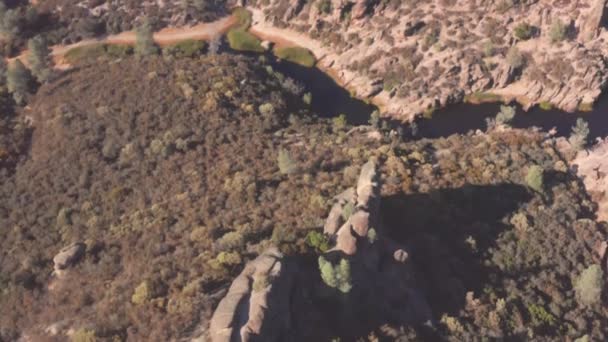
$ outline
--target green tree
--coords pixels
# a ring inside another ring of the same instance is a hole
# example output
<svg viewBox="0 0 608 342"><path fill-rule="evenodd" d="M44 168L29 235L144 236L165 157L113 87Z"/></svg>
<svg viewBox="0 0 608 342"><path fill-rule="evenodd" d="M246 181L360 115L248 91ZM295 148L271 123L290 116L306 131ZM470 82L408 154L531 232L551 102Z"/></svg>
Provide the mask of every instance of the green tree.
<svg viewBox="0 0 608 342"><path fill-rule="evenodd" d="M586 306L590 306L601 301L602 290L604 286L603 272L600 266L595 264L584 270L576 281L574 287L579 303Z"/></svg>
<svg viewBox="0 0 608 342"><path fill-rule="evenodd" d="M588 124L583 118L578 118L575 126L573 126L571 134L568 140L571 145L577 150L581 150L585 147L589 133L590 133Z"/></svg>
<svg viewBox="0 0 608 342"><path fill-rule="evenodd" d="M380 125L380 112L377 110L376 110L372 112L370 116L369 123L374 129L379 129Z"/></svg>
<svg viewBox="0 0 608 342"><path fill-rule="evenodd" d="M344 293L348 293L352 288L352 283L350 265L349 261L345 259L341 259L338 265L334 266L321 255L318 260L319 268L323 282L330 287L335 288Z"/></svg>
<svg viewBox="0 0 608 342"><path fill-rule="evenodd" d="M52 69L52 64L51 51L48 46L46 39L38 35L28 41L28 47L29 51L28 60L32 75L41 83L48 81L50 77Z"/></svg>
<svg viewBox="0 0 608 342"><path fill-rule="evenodd" d="M0 32L4 35L9 39L13 39L20 34L20 29L19 24L21 17L17 9L7 9L5 5L2 2L2 8L0 8Z"/></svg>
<svg viewBox="0 0 608 342"><path fill-rule="evenodd" d="M527 173L526 177L526 181L529 187L538 192L542 192L544 184L544 172L542 168L537 165L533 165L535 166L530 167Z"/></svg>
<svg viewBox="0 0 608 342"><path fill-rule="evenodd" d="M533 34L533 27L527 23L524 22L519 24L515 27L514 32L515 37L519 39L520 40L527 40L531 38Z"/></svg>
<svg viewBox="0 0 608 342"><path fill-rule="evenodd" d="M515 116L516 112L516 108L512 106L507 106L501 105L500 108L500 112L497 114L495 119L497 124L503 124L507 125L512 121Z"/></svg>
<svg viewBox="0 0 608 342"><path fill-rule="evenodd" d="M135 53L140 56L147 56L159 54L159 50L154 41L153 36L153 32L152 27L148 19L145 19L139 27L137 27L135 31L136 35L135 49Z"/></svg>
<svg viewBox="0 0 608 342"><path fill-rule="evenodd" d="M13 94L13 97L18 104L22 104L29 89L29 84L31 79L31 75L27 69L19 59L16 59L9 67L7 74L7 87L9 91Z"/></svg>
<svg viewBox="0 0 608 342"><path fill-rule="evenodd" d="M0 58L0 85L4 86L6 84L7 66L6 62L5 62L4 58Z"/></svg>

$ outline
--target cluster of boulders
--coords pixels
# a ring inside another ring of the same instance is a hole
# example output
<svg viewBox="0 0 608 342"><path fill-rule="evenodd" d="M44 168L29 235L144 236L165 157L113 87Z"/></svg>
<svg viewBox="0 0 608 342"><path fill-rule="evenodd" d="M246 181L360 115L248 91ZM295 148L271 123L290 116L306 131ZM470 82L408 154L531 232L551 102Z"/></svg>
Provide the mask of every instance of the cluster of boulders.
<svg viewBox="0 0 608 342"><path fill-rule="evenodd" d="M327 69L360 97L367 97L383 107L385 114L408 121L427 109L440 107L463 101L467 95L486 92L495 94L507 100L516 99L528 107L545 101L558 108L571 111L590 106L598 97L608 81L608 70L605 59L608 54L608 32L603 25L606 9L606 0L587 0L556 3L552 0L526 2L458 0L440 2L428 0L405 2L399 4L358 0L352 1L332 0L322 7L323 1L304 3L298 0L272 0L267 2L253 1L246 3L250 8L264 14L257 18L253 26L257 31L280 35L281 29L287 38L295 36L289 32L298 32L302 34L297 43L312 49L319 59L319 67ZM523 39L516 36L515 31L525 23L530 26L530 36ZM556 41L557 22L563 24L563 36ZM315 49L315 42L320 42L323 47Z"/></svg>
<svg viewBox="0 0 608 342"><path fill-rule="evenodd" d="M53 259L54 265L54 271L57 276L61 276L67 269L71 267L79 261L84 256L86 248L85 244L80 242L76 242L63 248L55 255Z"/></svg>
<svg viewBox="0 0 608 342"><path fill-rule="evenodd" d="M334 317L336 321L345 320L343 326L357 326L360 322L367 322L371 319L407 323L421 323L430 319L430 310L422 293L416 286L414 273L408 262L408 254L405 248L387 238L383 233L379 212L380 197L379 175L375 162L371 161L363 166L356 188L349 189L337 196L324 228L327 235L336 246L322 255L330 261L347 260L351 264L352 288L349 293L337 294L344 297L340 302L349 308L341 311L344 317ZM319 275L306 272L319 272L319 268L301 264L308 261L287 259L276 248L271 248L247 265L240 275L235 279L226 295L221 301L213 315L209 330L210 339L214 342L243 341L282 341L292 339L299 340L301 332L292 322L308 321L313 313L326 314L327 308L297 307L303 303L314 303L310 296L325 296L333 290L321 283ZM319 326L307 329L323 329ZM345 313L359 312L353 315Z"/></svg>

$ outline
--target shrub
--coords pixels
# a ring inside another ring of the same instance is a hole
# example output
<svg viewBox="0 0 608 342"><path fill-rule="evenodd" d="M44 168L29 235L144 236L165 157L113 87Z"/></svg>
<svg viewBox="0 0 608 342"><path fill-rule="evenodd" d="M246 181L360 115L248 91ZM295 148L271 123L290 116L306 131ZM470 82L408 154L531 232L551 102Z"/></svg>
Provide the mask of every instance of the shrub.
<svg viewBox="0 0 608 342"><path fill-rule="evenodd" d="M300 47L283 47L281 48L274 48L274 54L279 58L284 59L291 62L299 64L306 67L313 67L315 63L315 57L308 49Z"/></svg>
<svg viewBox="0 0 608 342"><path fill-rule="evenodd" d="M557 322L556 318L551 314L543 307L535 304L530 304L527 308L532 321L532 325L536 327L554 326Z"/></svg>
<svg viewBox="0 0 608 342"><path fill-rule="evenodd" d="M515 46L512 46L507 53L506 58L507 62L512 68L517 69L521 68L524 64L525 61L523 56L519 49Z"/></svg>
<svg viewBox="0 0 608 342"><path fill-rule="evenodd" d="M501 105L500 108L500 112L497 114L495 119L497 124L509 124L513 119L516 113L516 111L515 107L511 106L507 106Z"/></svg>
<svg viewBox="0 0 608 342"><path fill-rule="evenodd" d="M265 103L261 105L260 105L258 109L261 114L266 117L268 117L272 116L275 112L274 106L270 103Z"/></svg>
<svg viewBox="0 0 608 342"><path fill-rule="evenodd" d="M151 55L158 54L159 50L154 41L152 28L149 20L145 19L141 25L135 29L136 36L135 49L135 53L140 56L147 56Z"/></svg>
<svg viewBox="0 0 608 342"><path fill-rule="evenodd" d="M581 305L590 306L601 301L602 290L604 285L603 272L600 266L595 263L583 271L578 279L577 279L574 287L578 301Z"/></svg>
<svg viewBox="0 0 608 342"><path fill-rule="evenodd" d="M133 53L133 49L131 46L118 44L91 44L93 45L80 46L71 49L64 54L64 58L68 63L73 64L79 61L107 56L113 58L121 58L129 55Z"/></svg>
<svg viewBox="0 0 608 342"><path fill-rule="evenodd" d="M309 92L308 92L304 94L302 98L303 102L308 105L311 105L312 101L312 94Z"/></svg>
<svg viewBox="0 0 608 342"><path fill-rule="evenodd" d="M377 233L375 229L373 228L371 228L368 232L367 237L370 244L374 244L377 239Z"/></svg>
<svg viewBox="0 0 608 342"><path fill-rule="evenodd" d="M550 35L551 42L555 43L561 41L565 39L567 30L567 27L561 20L558 19L554 20L550 28L549 37Z"/></svg>
<svg viewBox="0 0 608 342"><path fill-rule="evenodd" d="M227 266L231 266L238 265L242 263L242 259L239 253L239 252L234 251L232 252L220 252L216 257L216 261L221 265Z"/></svg>
<svg viewBox="0 0 608 342"><path fill-rule="evenodd" d="M31 77L29 72L20 60L16 59L10 66L7 72L7 87L9 91L13 94L13 97L18 104L22 104L24 102L24 98L27 93L29 89L29 85Z"/></svg>
<svg viewBox="0 0 608 342"><path fill-rule="evenodd" d="M542 192L544 184L544 172L542 168L537 165L533 165L535 166L530 167L527 173L526 178L526 182L530 188L538 192Z"/></svg>
<svg viewBox="0 0 608 342"><path fill-rule="evenodd" d="M242 30L247 30L251 26L252 20L252 16L251 12L246 9L242 7L239 7L234 10L232 14L236 18L238 27Z"/></svg>
<svg viewBox="0 0 608 342"><path fill-rule="evenodd" d="M380 126L380 112L377 110L376 110L372 112L370 116L369 123L374 129L378 129Z"/></svg>
<svg viewBox="0 0 608 342"><path fill-rule="evenodd" d="M331 1L329 0L319 0L316 5L318 10L322 13L329 14L331 11Z"/></svg>
<svg viewBox="0 0 608 342"><path fill-rule="evenodd" d="M96 342L97 340L95 335L95 331L86 329L85 328L81 328L81 329L76 330L70 337L71 342Z"/></svg>
<svg viewBox="0 0 608 342"><path fill-rule="evenodd" d="M254 281L252 285L253 292L259 292L265 289L269 286L269 280L267 275L259 275L255 276Z"/></svg>
<svg viewBox="0 0 608 342"><path fill-rule="evenodd" d="M552 109L553 107L551 103L546 101L543 101L539 103L539 107L543 110L547 111Z"/></svg>
<svg viewBox="0 0 608 342"><path fill-rule="evenodd" d="M264 48L262 47L259 39L253 35L241 29L233 29L228 32L228 41L231 48L238 51L264 52Z"/></svg>
<svg viewBox="0 0 608 342"><path fill-rule="evenodd" d="M533 27L527 23L520 23L515 27L514 32L515 37L521 40L527 40L531 38L533 34Z"/></svg>
<svg viewBox="0 0 608 342"><path fill-rule="evenodd" d="M245 245L245 240L243 234L239 232L233 231L234 232L229 232L223 235L217 242L217 246L219 250L232 250L241 248Z"/></svg>
<svg viewBox="0 0 608 342"><path fill-rule="evenodd" d="M278 155L277 160L280 172L283 174L292 174L296 172L297 167L296 163L292 158L290 154L287 150L283 149L280 149Z"/></svg>
<svg viewBox="0 0 608 342"><path fill-rule="evenodd" d="M139 284L135 289L133 294L131 298L131 302L137 305L139 305L143 304L149 300L150 300L152 296L151 293L150 285L148 281L145 281Z"/></svg>
<svg viewBox="0 0 608 342"><path fill-rule="evenodd" d="M333 127L335 131L339 131L343 129L347 126L347 119L345 114L340 114L339 116L335 117L332 119Z"/></svg>
<svg viewBox="0 0 608 342"><path fill-rule="evenodd" d="M205 48L205 42L201 40L188 39L169 46L164 49L164 53L180 58L188 57L189 58L200 56Z"/></svg>
<svg viewBox="0 0 608 342"><path fill-rule="evenodd" d="M320 233L316 231L310 231L306 236L305 241L309 246L313 248L318 252L323 253L330 249L329 238L324 234Z"/></svg>
<svg viewBox="0 0 608 342"><path fill-rule="evenodd" d="M571 134L568 140L571 145L577 150L581 150L586 146L588 136L590 132L587 122L583 118L578 118L575 126L573 126Z"/></svg>
<svg viewBox="0 0 608 342"><path fill-rule="evenodd" d="M30 69L33 75L39 82L44 83L49 79L52 69L52 63L51 52L47 44L47 41L41 36L36 36L28 41L28 48L29 52L28 59Z"/></svg>
<svg viewBox="0 0 608 342"><path fill-rule="evenodd" d="M324 283L330 287L338 289L341 293L348 293L352 289L351 278L350 265L349 261L345 259L341 259L338 265L334 266L321 255L318 260L319 268L321 273L321 277Z"/></svg>

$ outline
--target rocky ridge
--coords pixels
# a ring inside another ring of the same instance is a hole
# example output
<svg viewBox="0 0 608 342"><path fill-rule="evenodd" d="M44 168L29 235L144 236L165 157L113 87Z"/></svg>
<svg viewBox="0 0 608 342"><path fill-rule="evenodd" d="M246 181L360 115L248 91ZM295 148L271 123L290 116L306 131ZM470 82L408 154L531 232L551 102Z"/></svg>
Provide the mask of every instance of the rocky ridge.
<svg viewBox="0 0 608 342"><path fill-rule="evenodd" d="M472 100L485 100L483 93L492 93L506 100L516 99L527 107L543 102L568 111L589 107L599 96L608 79L605 57L608 53L604 43L608 37L608 32L603 26L606 0L552 1L475 1L471 0L386 2L323 0L307 3L277 0L262 2L254 0L245 3L254 13L253 29L259 33L283 37L289 42L310 48L319 59L319 66L332 72L339 81L361 97L370 98L388 114L406 121L423 112L465 100L466 95L474 95ZM525 39L517 38L514 32L524 24L528 25Z"/></svg>
<svg viewBox="0 0 608 342"><path fill-rule="evenodd" d="M339 260L349 260L352 288L342 294L319 280L319 270L315 267L308 267L305 261L291 259L282 255L275 247L271 248L249 263L232 284L228 292L219 304L212 317L209 330L210 340L214 342L243 341L268 341L305 340L310 333L331 336L337 327L316 327L314 333L299 330L312 325L302 324L312 317L331 315L336 310L342 313L332 317L339 320L349 320L336 325L354 328L353 322L365 325L377 320L410 323L421 323L430 319L430 310L424 298L416 287L416 282L405 249L384 236L379 219L379 181L375 163L371 161L363 166L356 188L349 189L338 196L325 225L325 232L336 245L320 257L334 263ZM317 299L341 297L340 308L327 309L315 304L304 304L318 301L304 298L304 293Z"/></svg>

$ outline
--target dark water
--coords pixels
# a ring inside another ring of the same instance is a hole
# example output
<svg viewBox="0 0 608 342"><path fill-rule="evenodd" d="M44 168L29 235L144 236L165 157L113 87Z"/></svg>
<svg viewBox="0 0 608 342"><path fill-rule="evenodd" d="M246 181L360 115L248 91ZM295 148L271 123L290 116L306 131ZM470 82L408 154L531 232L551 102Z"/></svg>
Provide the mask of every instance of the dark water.
<svg viewBox="0 0 608 342"><path fill-rule="evenodd" d="M304 85L307 91L312 94L311 110L321 117L334 117L345 114L349 123L355 125L367 124L372 112L378 108L363 101L351 96L347 90L339 85L328 75L316 67L310 68L286 61L278 61L272 57L271 64L275 70L298 81Z"/></svg>
<svg viewBox="0 0 608 342"><path fill-rule="evenodd" d="M545 110L535 107L525 112L520 105L510 104L517 108L517 113L510 126L517 128L523 128L538 127L544 131L548 131L555 127L558 136L569 136L572 128L576 123L577 118L581 118L588 122L590 131L589 140L593 141L597 137L604 137L608 135L608 95L602 95L590 112L580 112L569 113L555 109ZM463 134L476 129L486 130L486 119L495 117L500 110L501 103L489 103L476 105L463 103L449 106L436 111L431 119L421 119L417 122L420 136L432 138L443 137L455 134Z"/></svg>
<svg viewBox="0 0 608 342"><path fill-rule="evenodd" d="M350 124L357 125L367 124L371 113L377 109L375 106L353 97L347 90L336 83L333 79L318 68L309 68L293 63L276 59L271 53L266 53L265 57L273 69L301 83L312 96L311 110L320 117L335 117L341 114L345 114ZM594 105L592 111L570 113L555 109L544 110L536 106L525 112L521 106L514 103L509 105L515 106L517 112L510 126L517 128L526 128L537 127L544 131L548 131L555 128L558 136L569 136L578 118L582 118L588 122L590 131L589 138L590 143L598 137L608 137L608 94L604 94ZM501 103L495 103L473 104L461 103L437 110L430 119L420 119L416 121L417 127L417 138L425 137L430 138L446 137L455 134L464 134L478 129L483 130L487 129L486 119L495 117L500 110ZM402 124L390 119L389 126L394 128ZM406 131L410 131L409 127L404 127ZM256 57L260 54L251 54Z"/></svg>

